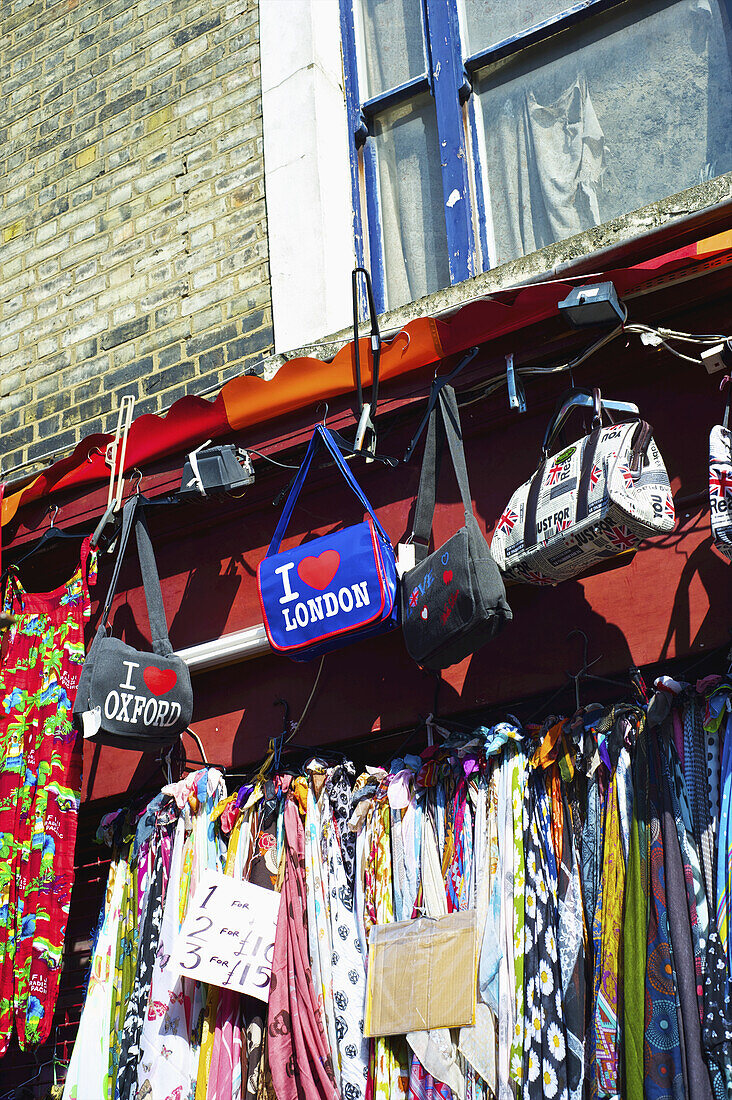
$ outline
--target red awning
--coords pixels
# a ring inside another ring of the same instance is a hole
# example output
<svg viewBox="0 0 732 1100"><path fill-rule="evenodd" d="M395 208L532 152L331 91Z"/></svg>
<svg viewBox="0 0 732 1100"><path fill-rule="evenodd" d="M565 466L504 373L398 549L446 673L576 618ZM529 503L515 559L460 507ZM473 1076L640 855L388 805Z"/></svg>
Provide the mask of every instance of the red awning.
<svg viewBox="0 0 732 1100"><path fill-rule="evenodd" d="M141 468L168 455L188 452L202 441L262 424L344 394L352 393L355 387L353 343L346 344L330 362L308 357L295 357L284 364L270 381L249 373L226 383L213 401L190 396L178 400L164 416L144 415L133 421L128 436L125 469ZM558 302L568 294L573 282L562 280L528 285L522 288L499 291L459 307L441 318L420 318L406 324L399 333L383 345L379 380L386 388L391 380L477 345L482 345L555 315ZM593 278L613 281L621 298L732 264L732 240L728 232L632 266L611 270ZM54 463L22 488L5 496L2 505L2 525L9 523L21 505L59 492L104 483L110 475L103 456L111 436L96 434L84 438L69 456ZM361 339L361 359L366 385L370 384L368 338Z"/></svg>

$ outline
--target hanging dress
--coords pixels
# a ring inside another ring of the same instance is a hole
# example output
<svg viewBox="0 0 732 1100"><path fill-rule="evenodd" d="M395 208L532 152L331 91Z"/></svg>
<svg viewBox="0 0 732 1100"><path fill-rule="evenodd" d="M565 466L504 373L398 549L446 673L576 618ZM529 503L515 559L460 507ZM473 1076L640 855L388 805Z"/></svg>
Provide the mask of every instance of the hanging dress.
<svg viewBox="0 0 732 1100"><path fill-rule="evenodd" d="M96 580L96 558L86 538L81 547L80 564L67 582L47 593L26 593L12 565L2 609L17 619L5 638L0 673L0 1057L7 1048L14 1018L21 1048L40 1045L49 1037L56 1001L73 877L75 839L81 788L81 754L72 720L72 710L84 657L84 625L91 613L88 585Z"/></svg>

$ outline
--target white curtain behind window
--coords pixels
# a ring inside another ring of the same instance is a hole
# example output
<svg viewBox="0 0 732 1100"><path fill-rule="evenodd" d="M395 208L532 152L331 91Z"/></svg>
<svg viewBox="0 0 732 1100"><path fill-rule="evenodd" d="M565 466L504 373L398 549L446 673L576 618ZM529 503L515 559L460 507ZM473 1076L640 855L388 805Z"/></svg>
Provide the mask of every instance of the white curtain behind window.
<svg viewBox="0 0 732 1100"><path fill-rule="evenodd" d="M583 74L552 103L539 103L532 90L524 90L504 99L487 138L488 160L495 167L491 187L491 204L498 255L514 256L528 253L600 223L598 194L606 164L606 143Z"/></svg>
<svg viewBox="0 0 732 1100"><path fill-rule="evenodd" d="M493 263L507 261L669 196L732 169L732 65L730 19L732 0L636 0L631 4L622 4L484 69L475 79L476 101L481 114L485 145L485 179L494 234Z"/></svg>

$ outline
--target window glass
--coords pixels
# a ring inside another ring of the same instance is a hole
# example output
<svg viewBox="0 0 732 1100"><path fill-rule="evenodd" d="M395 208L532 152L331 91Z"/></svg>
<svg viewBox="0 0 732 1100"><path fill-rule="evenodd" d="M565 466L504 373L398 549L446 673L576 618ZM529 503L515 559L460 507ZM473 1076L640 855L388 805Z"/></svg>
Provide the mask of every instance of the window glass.
<svg viewBox="0 0 732 1100"><path fill-rule="evenodd" d="M573 6L575 0L463 0L463 21L468 43L467 54L473 55L504 40L527 30L534 25L559 14Z"/></svg>
<svg viewBox="0 0 732 1100"><path fill-rule="evenodd" d="M380 114L374 119L374 138L376 145L386 283L387 308L395 308L450 284L442 182L435 105L431 96L425 93Z"/></svg>
<svg viewBox="0 0 732 1100"><path fill-rule="evenodd" d="M675 193L732 169L732 91L730 49L730 0L683 0L675 3L647 0L604 14L481 72L474 84L485 136L485 182L494 236L493 264L512 259Z"/></svg>
<svg viewBox="0 0 732 1100"><path fill-rule="evenodd" d="M365 91L365 98L371 98L385 91L398 86L426 72L421 10L421 0L361 0L361 15L363 31Z"/></svg>

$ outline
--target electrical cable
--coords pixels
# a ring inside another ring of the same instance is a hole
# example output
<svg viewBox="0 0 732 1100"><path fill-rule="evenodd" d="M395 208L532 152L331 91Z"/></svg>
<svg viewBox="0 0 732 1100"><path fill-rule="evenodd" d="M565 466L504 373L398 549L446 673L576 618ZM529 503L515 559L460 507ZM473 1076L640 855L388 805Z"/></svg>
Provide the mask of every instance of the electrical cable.
<svg viewBox="0 0 732 1100"><path fill-rule="evenodd" d="M251 447L247 447L244 449L253 454L276 466L286 469L299 469L299 465L288 464L278 461L258 450Z"/></svg>
<svg viewBox="0 0 732 1100"><path fill-rule="evenodd" d="M317 689L323 668L325 655L321 656L320 663L313 687L300 717L288 736L283 743L287 744L295 737L305 719Z"/></svg>

